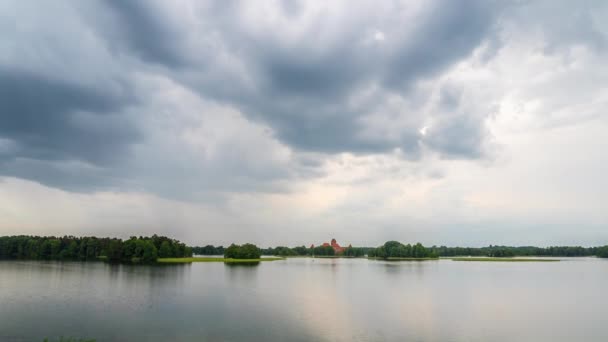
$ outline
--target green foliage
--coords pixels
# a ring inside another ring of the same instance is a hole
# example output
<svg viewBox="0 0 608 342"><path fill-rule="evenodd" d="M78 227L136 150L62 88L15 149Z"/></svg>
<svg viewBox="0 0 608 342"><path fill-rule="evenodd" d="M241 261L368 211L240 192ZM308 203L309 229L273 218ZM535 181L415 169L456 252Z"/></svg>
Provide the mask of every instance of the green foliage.
<svg viewBox="0 0 608 342"><path fill-rule="evenodd" d="M176 240L161 236L154 235L150 237L132 237L125 241L113 238L79 237L70 236L58 237L23 236L8 236L0 237L0 259L61 260L106 260L110 262L124 262L139 261L149 263L155 262L161 249L164 257L192 257L192 249Z"/></svg>
<svg viewBox="0 0 608 342"><path fill-rule="evenodd" d="M351 247L347 247L344 251L342 255L346 257L363 257L366 253L366 249L364 248Z"/></svg>
<svg viewBox="0 0 608 342"><path fill-rule="evenodd" d="M318 246L314 248L313 251L312 255L315 256L334 256L335 254L333 247L329 246Z"/></svg>
<svg viewBox="0 0 608 342"><path fill-rule="evenodd" d="M145 241L143 244L143 252L141 260L145 263L152 263L156 261L158 257L157 249L154 244L150 241Z"/></svg>
<svg viewBox="0 0 608 342"><path fill-rule="evenodd" d="M311 253L310 249L304 246L297 246L299 247L294 247L292 250L294 251L296 255L301 256L311 255L309 254Z"/></svg>
<svg viewBox="0 0 608 342"><path fill-rule="evenodd" d="M225 251L224 256L225 258L238 259L258 259L261 257L261 253L260 249L256 246L248 243L241 246L233 244L228 247Z"/></svg>
<svg viewBox="0 0 608 342"><path fill-rule="evenodd" d="M346 247L341 254L336 255L334 249L330 246L318 246L312 249L304 246L300 246L291 248L283 246L273 247L262 249L262 255L268 255L285 257L304 256L320 256L318 257L327 256L360 257L365 256L371 248L365 247Z"/></svg>
<svg viewBox="0 0 608 342"><path fill-rule="evenodd" d="M288 247L279 246L274 249L274 251L273 255L282 256L282 257L291 256L298 256L298 254L295 250Z"/></svg>
<svg viewBox="0 0 608 342"><path fill-rule="evenodd" d="M391 258L410 258L414 259L433 258L437 258L437 255L433 251L426 248L419 243L415 244L413 246L409 244L405 245L399 242L395 241L387 241L384 245L377 248L369 251L368 254L369 257L386 259Z"/></svg>
<svg viewBox="0 0 608 342"><path fill-rule="evenodd" d="M203 247L192 247L191 249L193 254L198 255L223 255L225 251L224 247L220 246L216 247L212 245L207 245Z"/></svg>
<svg viewBox="0 0 608 342"><path fill-rule="evenodd" d="M158 256L161 258L167 258L171 257L172 254L172 250L170 245L167 241L163 241L158 252Z"/></svg>
<svg viewBox="0 0 608 342"><path fill-rule="evenodd" d="M105 253L101 252L106 256L108 261L113 262L118 262L122 260L123 254L123 242L117 239L112 239L108 244L106 250L105 248Z"/></svg>
<svg viewBox="0 0 608 342"><path fill-rule="evenodd" d="M286 257L293 256L308 256L312 254L311 249L304 246L300 246L292 248L283 246L277 246L279 247L271 248L273 247L261 249L262 255L269 255Z"/></svg>
<svg viewBox="0 0 608 342"><path fill-rule="evenodd" d="M602 247L591 247L587 248L579 246L559 246L545 247L523 246L518 247L500 246L491 246L478 248L466 247L458 247L434 246L430 248L433 252L442 257L467 256L480 256L499 257L522 256L541 256L564 257L573 257L598 255Z"/></svg>
<svg viewBox="0 0 608 342"><path fill-rule="evenodd" d="M511 249L505 248L496 248L498 249L493 249L488 252L488 256L491 257L495 258L506 257L513 257L515 256L515 252Z"/></svg>
<svg viewBox="0 0 608 342"><path fill-rule="evenodd" d="M608 258L608 246L604 246L602 247L598 247L597 249L597 253L596 255L601 258Z"/></svg>

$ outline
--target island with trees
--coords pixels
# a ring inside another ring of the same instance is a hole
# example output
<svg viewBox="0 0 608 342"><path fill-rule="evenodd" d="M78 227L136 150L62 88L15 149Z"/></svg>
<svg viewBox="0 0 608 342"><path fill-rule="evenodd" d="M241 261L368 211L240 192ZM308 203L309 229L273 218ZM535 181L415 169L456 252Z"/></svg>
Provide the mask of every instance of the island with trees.
<svg viewBox="0 0 608 342"><path fill-rule="evenodd" d="M223 247L215 248L212 246L207 246L204 250L210 253L213 253L221 249L224 252L223 257L199 257L177 258L171 258L159 259L158 262L163 263L181 263L204 262L222 262L231 264L246 263L258 263L264 261L271 261L282 260L282 257L266 257L262 258L261 250L254 244L247 243L242 245L231 244L229 247L224 249ZM194 247L193 250L200 250L199 247ZM217 254L208 254L213 255L217 256Z"/></svg>
<svg viewBox="0 0 608 342"><path fill-rule="evenodd" d="M396 241L389 241L377 248L370 250L368 256L371 258L375 258L387 260L419 260L438 259L438 255L432 251L426 248L420 243L413 245L408 244L406 245Z"/></svg>
<svg viewBox="0 0 608 342"><path fill-rule="evenodd" d="M0 259L58 260L65 260L96 261L103 260L111 262L154 263L160 258L179 258L192 256L191 248L176 240L162 236L154 235L150 237L132 237L126 240L115 238L81 237L67 236L60 237L46 236L8 236L0 237Z"/></svg>

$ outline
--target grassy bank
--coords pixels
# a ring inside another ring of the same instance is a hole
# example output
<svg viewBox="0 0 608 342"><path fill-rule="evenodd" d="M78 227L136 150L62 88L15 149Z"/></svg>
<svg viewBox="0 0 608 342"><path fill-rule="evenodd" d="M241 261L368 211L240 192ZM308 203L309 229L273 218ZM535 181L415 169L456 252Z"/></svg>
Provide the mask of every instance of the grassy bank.
<svg viewBox="0 0 608 342"><path fill-rule="evenodd" d="M191 257L187 258L159 258L156 262L163 263L182 263L205 262L214 262L237 263L244 263L272 261L280 260L284 260L284 258L274 257L254 259L234 259L218 257L212 257L208 258L202 257Z"/></svg>
<svg viewBox="0 0 608 342"><path fill-rule="evenodd" d="M553 259L523 258L502 258L480 257L459 257L457 258L449 258L449 260L456 261L469 261L492 262L557 262L561 260L557 259Z"/></svg>

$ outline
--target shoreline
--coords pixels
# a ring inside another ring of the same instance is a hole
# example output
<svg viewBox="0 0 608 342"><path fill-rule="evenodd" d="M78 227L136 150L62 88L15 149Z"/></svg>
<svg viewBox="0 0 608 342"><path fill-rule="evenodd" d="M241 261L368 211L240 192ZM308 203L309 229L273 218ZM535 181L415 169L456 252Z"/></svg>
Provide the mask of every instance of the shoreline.
<svg viewBox="0 0 608 342"><path fill-rule="evenodd" d="M452 261L466 261L473 262L477 261L482 262L558 262L562 260L558 259L551 259L529 258L503 258L481 257L458 257L454 258L444 258Z"/></svg>
<svg viewBox="0 0 608 342"><path fill-rule="evenodd" d="M236 263L243 263L262 262L282 260L285 260L285 258L275 257L264 258L254 259L235 259L219 257L216 258L214 257L207 258L203 257L189 257L185 258L159 258L156 263L184 263L207 262L213 262Z"/></svg>

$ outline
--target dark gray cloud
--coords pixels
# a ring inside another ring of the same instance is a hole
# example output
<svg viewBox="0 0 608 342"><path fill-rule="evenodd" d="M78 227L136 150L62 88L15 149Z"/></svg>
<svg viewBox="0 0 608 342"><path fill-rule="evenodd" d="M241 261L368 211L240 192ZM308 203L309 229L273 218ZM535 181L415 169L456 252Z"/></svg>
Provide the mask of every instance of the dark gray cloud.
<svg viewBox="0 0 608 342"><path fill-rule="evenodd" d="M137 127L120 113L121 108L134 101L126 87L117 95L60 80L53 80L40 75L12 70L0 69L1 76L0 82L0 135L17 143L19 157L46 160L79 160L93 164L105 164L119 156L124 146L138 140L139 134Z"/></svg>
<svg viewBox="0 0 608 342"><path fill-rule="evenodd" d="M275 8L236 1L183 2L102 0L95 2L60 1L37 6L14 2L13 20L18 17L22 25L7 26L0 36L6 43L0 45L0 140L6 146L0 149L0 174L22 177L65 188L80 188L86 183L152 189L160 193L224 189L277 189L267 183L318 173L311 165L322 165L318 160L341 151L356 154L390 153L397 150L408 159L418 159L425 149L447 158L483 158L488 133L483 120L491 114L488 108L463 106L458 90L444 90L441 76L485 43L494 54L500 50L502 39L499 34L505 14L525 22L527 3L515 6L502 2L465 0L412 3L389 2L323 3L287 1ZM594 23L563 32L569 40L603 46L605 37ZM226 108L238 110L239 120L219 120ZM594 19L592 12L579 11L573 24ZM264 148L259 161L246 155ZM192 96L213 106L184 99ZM547 6L532 5L538 12ZM153 185L171 178L164 186Z"/></svg>
<svg viewBox="0 0 608 342"><path fill-rule="evenodd" d="M199 22L188 30L188 23L177 23L152 2L130 2L123 8L122 2L109 2L111 8L120 15L127 43L145 59L166 66L171 76L190 86L204 96L235 105L246 115L271 126L282 141L300 150L330 153L341 152L366 153L388 151L397 148L407 151L409 156L416 157L419 144L416 138L420 127L410 127L399 140L361 139L361 120L380 106L387 92L407 97L411 89L420 79L428 79L470 54L484 39L493 26L504 5L481 1L466 0L449 2L428 2L424 8L407 17L408 6L394 2L384 9L371 7L372 13L365 13L355 6L350 16L321 15L310 23L293 23L306 26L304 31L291 39L281 33L281 29L262 25L258 28L243 23L242 12L233 2L211 2L194 12ZM383 89L374 100L360 106L349 106L349 102L369 86ZM225 62L227 56L243 68L235 72ZM297 21L302 11L289 11L289 18ZM382 41L374 40L374 31L387 37ZM472 145L471 156L477 156L478 148ZM172 68L185 68L190 70L172 73ZM184 10L179 14L183 17L193 14ZM401 115L418 116L417 111ZM450 154L450 149L438 152ZM340 25L331 25L336 20Z"/></svg>
<svg viewBox="0 0 608 342"><path fill-rule="evenodd" d="M11 148L0 155L0 170L2 174L37 181L47 185L77 191L84 191L121 186L122 182L119 178L112 177L113 169L119 166L131 157L129 152L130 146L142 140L142 135L135 121L122 112L124 108L137 101L126 86L118 92L101 89L97 89L63 80L51 79L46 76L25 71L0 69L0 99L0 137L11 142Z"/></svg>
<svg viewBox="0 0 608 342"><path fill-rule="evenodd" d="M117 25L114 29L101 33L107 35L109 39L116 41L126 41L134 53L146 61L168 65L174 67L183 66L187 62L180 48L176 43L180 34L178 28L174 27L172 22L154 2L134 0L130 1L107 0L105 2L111 10L112 17Z"/></svg>
<svg viewBox="0 0 608 342"><path fill-rule="evenodd" d="M393 87L400 88L407 87L413 82L421 78L428 78L452 64L471 54L472 50L480 44L494 25L503 5L487 1L480 1L460 0L462 1L436 2L429 2L430 6L420 15L418 24L406 38L398 42L396 51L391 55L385 68L385 81Z"/></svg>
<svg viewBox="0 0 608 342"><path fill-rule="evenodd" d="M398 25L400 5L395 5L396 16L369 21L365 18L353 21L329 46L319 46L315 33L322 37L324 32L311 32L311 36L296 43L286 45L271 39L265 41L259 46L246 46L249 50L246 55L252 57L252 69L259 71L258 91L245 98L237 98L244 113L270 123L282 140L298 149L331 153L338 152L368 153L388 151L397 148L404 150L407 157L417 157L419 148L418 133L420 126L413 126L403 130L399 139L384 139L380 136L370 139L362 138L360 132L364 130L360 119L367 117L380 107L386 93L407 97L417 81L434 77L437 73L470 54L483 40L500 11L484 2L470 1L455 1L450 3L438 2L429 4L428 8L417 14L408 27L394 29L383 21ZM349 102L370 85L382 89L375 98L358 106L349 106ZM388 37L383 41L377 41L371 46L362 43L366 27L375 28ZM464 145L458 156L478 157L479 146ZM416 111L399 113L399 115L423 118ZM442 145L433 145L441 153L450 154L453 149L441 149ZM241 32L240 38L248 42L247 32ZM472 147L467 152L465 146Z"/></svg>

